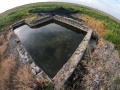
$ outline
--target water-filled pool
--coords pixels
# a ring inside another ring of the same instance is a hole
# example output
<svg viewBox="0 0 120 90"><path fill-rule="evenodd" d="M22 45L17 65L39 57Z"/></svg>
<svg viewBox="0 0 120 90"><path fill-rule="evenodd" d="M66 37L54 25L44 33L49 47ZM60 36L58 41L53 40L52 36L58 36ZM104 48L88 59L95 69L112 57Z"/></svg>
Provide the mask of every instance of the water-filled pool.
<svg viewBox="0 0 120 90"><path fill-rule="evenodd" d="M32 57L36 64L47 74L48 74L49 77L53 78L62 67L72 55L78 46L81 42L85 35L86 34L79 33L79 31L77 32L75 32L76 28L71 28L70 30L70 26L67 25L54 22L50 22L33 29L26 25L24 25L14 30L17 35L19 38L21 42L28 52Z"/></svg>

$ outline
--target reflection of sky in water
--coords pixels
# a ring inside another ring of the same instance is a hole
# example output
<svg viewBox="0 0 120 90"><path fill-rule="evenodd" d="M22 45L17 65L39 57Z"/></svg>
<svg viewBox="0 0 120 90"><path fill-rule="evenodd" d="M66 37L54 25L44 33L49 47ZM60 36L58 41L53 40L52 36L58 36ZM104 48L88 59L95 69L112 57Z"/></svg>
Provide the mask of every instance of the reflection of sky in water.
<svg viewBox="0 0 120 90"><path fill-rule="evenodd" d="M119 13L120 7L120 0L21 0L18 4L18 1L16 0L11 0L8 5L7 2L8 4L8 0L1 0L0 5L0 6L4 8L0 9L0 13L4 11L12 8L18 6L30 3L41 2L52 1L65 2L69 2L79 4L85 5L98 9L103 11L109 14L110 14L115 17L119 19L120 19L120 11Z"/></svg>
<svg viewBox="0 0 120 90"><path fill-rule="evenodd" d="M52 77L58 72L71 56L74 52L82 40L84 36L83 34L77 33L70 30L66 28L54 23L51 23L49 24L36 29L29 28L27 25L21 26L21 27L16 29L15 32L18 36L20 39L22 43L35 61L37 65L41 67L50 77Z"/></svg>

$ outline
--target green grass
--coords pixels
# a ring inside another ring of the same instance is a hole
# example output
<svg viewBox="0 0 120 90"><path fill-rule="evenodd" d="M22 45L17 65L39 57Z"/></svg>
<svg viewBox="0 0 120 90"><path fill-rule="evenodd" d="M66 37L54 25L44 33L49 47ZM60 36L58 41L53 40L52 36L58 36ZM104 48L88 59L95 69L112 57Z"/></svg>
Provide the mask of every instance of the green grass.
<svg viewBox="0 0 120 90"><path fill-rule="evenodd" d="M105 35L105 39L106 39L119 46L120 46L120 30L111 30Z"/></svg>
<svg viewBox="0 0 120 90"><path fill-rule="evenodd" d="M115 83L120 85L120 77L118 77L115 79Z"/></svg>
<svg viewBox="0 0 120 90"><path fill-rule="evenodd" d="M11 23L19 20L28 15L24 14L25 13L15 13L10 15L9 15L6 17L0 19L0 29L4 28L6 26L11 24Z"/></svg>
<svg viewBox="0 0 120 90"><path fill-rule="evenodd" d="M5 12L1 14L0 15L0 30L1 32L2 28L4 28L19 20L23 19L27 17L34 16L34 14L31 14L27 12L30 10L34 10L38 11L51 10L61 7L63 7L70 10L78 10L79 12L79 14L85 14L98 20L102 20L100 21L104 22L105 26L106 26L107 30L109 30L107 34L106 34L104 38L109 41L119 46L120 46L120 23L118 19L118 21L111 16L109 16L106 14L100 11L97 11L97 10L82 6L76 5L77 4L63 3L54 3L50 2L52 3L48 2L50 3L38 3L30 4L22 6L15 8L12 9Z"/></svg>

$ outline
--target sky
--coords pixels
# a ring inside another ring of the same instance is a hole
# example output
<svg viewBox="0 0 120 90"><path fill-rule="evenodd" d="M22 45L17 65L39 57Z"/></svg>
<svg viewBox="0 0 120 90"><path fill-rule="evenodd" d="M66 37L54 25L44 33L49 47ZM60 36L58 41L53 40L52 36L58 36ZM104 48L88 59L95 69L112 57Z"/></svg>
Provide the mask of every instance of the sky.
<svg viewBox="0 0 120 90"><path fill-rule="evenodd" d="M26 4L38 2L46 2L48 1L53 2L51 1L60 2L64 2L75 3L87 6L92 7L99 10L103 11L115 17L120 20L120 0L19 0L21 1L17 0L2 0L0 1L0 5L1 9L0 7L0 13L1 13L12 8Z"/></svg>

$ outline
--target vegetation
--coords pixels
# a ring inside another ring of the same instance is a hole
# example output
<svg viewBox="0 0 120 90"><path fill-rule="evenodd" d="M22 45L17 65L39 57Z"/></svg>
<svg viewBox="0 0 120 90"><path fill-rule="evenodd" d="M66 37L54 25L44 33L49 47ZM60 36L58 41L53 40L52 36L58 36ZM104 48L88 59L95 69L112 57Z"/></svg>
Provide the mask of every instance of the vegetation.
<svg viewBox="0 0 120 90"><path fill-rule="evenodd" d="M88 25L99 33L99 37L103 38L106 34L108 30L107 29L105 25L102 21L98 20L96 20L96 19L84 14L81 15L77 17L81 17Z"/></svg>
<svg viewBox="0 0 120 90"><path fill-rule="evenodd" d="M30 4L18 7L7 11L1 14L0 15L0 32L4 27L4 29L8 29L8 26L17 21L23 19L33 17L37 17L37 15L28 13L30 10L40 11L51 10L61 7L63 7L70 10L78 10L79 12L79 14L86 15L90 17L95 19L95 20L100 21L97 23L101 22L103 25L102 29L103 28L105 28L104 34L106 35L101 35L107 40L119 46L120 46L120 36L119 38L120 32L120 24L119 20L117 20L111 16L109 16L106 14L102 12L98 11L97 10L86 7L73 4L65 3L54 3L50 2L48 3L40 3ZM90 22L94 24L94 22ZM107 33L106 31L107 29Z"/></svg>
<svg viewBox="0 0 120 90"><path fill-rule="evenodd" d="M11 87L11 81L13 73L14 74L13 70L14 72L17 66L17 62L15 57L11 55L7 58L5 59L3 59L5 60L0 63L0 90L9 90Z"/></svg>
<svg viewBox="0 0 120 90"><path fill-rule="evenodd" d="M22 68L18 69L18 70L15 76L14 75L14 80L13 85L14 83L14 88L17 90L33 90L33 85L35 81L35 78L31 72L30 67L28 64L24 65Z"/></svg>
<svg viewBox="0 0 120 90"><path fill-rule="evenodd" d="M115 79L115 83L120 85L120 77L118 77Z"/></svg>
<svg viewBox="0 0 120 90"><path fill-rule="evenodd" d="M14 55L9 52L8 47L8 42L10 39L12 35L12 33L10 32L6 33L5 33L1 35L0 36L0 90L15 90L13 89L18 90L33 90L32 85L33 87L34 82L34 78L35 79L32 73L31 72L29 65L24 65L23 67L19 67L19 63L17 59Z"/></svg>

